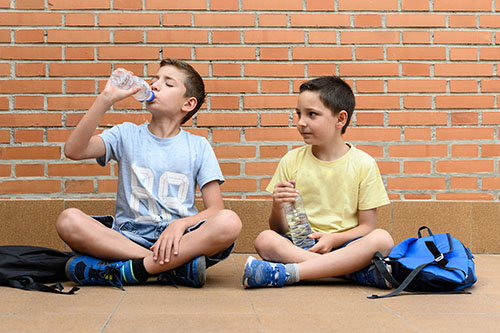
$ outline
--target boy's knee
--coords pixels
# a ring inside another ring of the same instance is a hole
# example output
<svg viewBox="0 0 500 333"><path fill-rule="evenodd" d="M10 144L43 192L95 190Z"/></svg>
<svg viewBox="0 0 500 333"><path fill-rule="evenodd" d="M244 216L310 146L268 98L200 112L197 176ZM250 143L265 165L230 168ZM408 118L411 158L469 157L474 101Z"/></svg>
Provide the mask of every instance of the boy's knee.
<svg viewBox="0 0 500 333"><path fill-rule="evenodd" d="M383 254L381 255L387 256L390 252L394 246L394 242L392 237L388 231L381 229L376 229L371 232L371 235L376 245L377 250Z"/></svg>
<svg viewBox="0 0 500 333"><path fill-rule="evenodd" d="M216 217L223 232L218 232L218 235L228 239L229 242L234 242L239 235L241 231L242 227L242 223L240 219L237 214L230 210L225 209L218 212Z"/></svg>
<svg viewBox="0 0 500 333"><path fill-rule="evenodd" d="M258 235L254 241L254 246L258 253L261 254L265 253L269 248L271 244L273 244L272 240L271 240L274 236L275 232L271 230L264 230Z"/></svg>
<svg viewBox="0 0 500 333"><path fill-rule="evenodd" d="M60 236L68 233L73 231L77 227L76 224L79 221L78 216L81 216L81 211L75 208L71 208L63 210L59 216L56 222L56 229Z"/></svg>

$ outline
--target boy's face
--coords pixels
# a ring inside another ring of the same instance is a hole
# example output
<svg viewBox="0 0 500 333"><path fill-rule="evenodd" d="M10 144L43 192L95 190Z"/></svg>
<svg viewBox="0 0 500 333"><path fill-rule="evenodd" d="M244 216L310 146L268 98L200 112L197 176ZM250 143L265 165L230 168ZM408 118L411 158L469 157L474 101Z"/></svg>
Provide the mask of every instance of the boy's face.
<svg viewBox="0 0 500 333"><path fill-rule="evenodd" d="M189 97L185 97L186 89L184 83L187 75L176 67L167 65L160 68L155 76L154 75L151 81L151 87L155 94L155 99L151 102L147 104L147 109L151 111L158 110L163 112L176 113L186 107L186 103L189 99Z"/></svg>
<svg viewBox="0 0 500 333"><path fill-rule="evenodd" d="M302 136L305 143L318 146L324 146L331 145L334 141L336 137L340 135L341 130L336 126L338 122L332 111L325 106L321 101L319 97L319 93L314 91L305 91L299 94L296 111L298 116L297 129Z"/></svg>

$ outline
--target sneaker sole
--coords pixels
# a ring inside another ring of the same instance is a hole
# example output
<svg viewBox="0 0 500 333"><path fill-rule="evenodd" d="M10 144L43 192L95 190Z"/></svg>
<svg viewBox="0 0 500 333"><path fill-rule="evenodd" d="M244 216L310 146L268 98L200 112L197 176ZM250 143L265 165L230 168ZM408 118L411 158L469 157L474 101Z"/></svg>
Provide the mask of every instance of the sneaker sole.
<svg viewBox="0 0 500 333"><path fill-rule="evenodd" d="M69 268L73 260L74 260L79 256L72 256L67 262L65 266L65 274L66 276L69 280L77 283L80 284L80 282L75 279L77 278L73 278L70 273L69 270Z"/></svg>
<svg viewBox="0 0 500 333"><path fill-rule="evenodd" d="M248 280L248 276L250 275L251 271L251 264L256 258L249 256L246 261L243 274L242 283L245 288L249 288L252 286L249 286L247 282Z"/></svg>
<svg viewBox="0 0 500 333"><path fill-rule="evenodd" d="M195 284L195 287L200 288L206 283L206 260L205 256L200 256L198 261L197 259L197 264L198 276L199 284Z"/></svg>

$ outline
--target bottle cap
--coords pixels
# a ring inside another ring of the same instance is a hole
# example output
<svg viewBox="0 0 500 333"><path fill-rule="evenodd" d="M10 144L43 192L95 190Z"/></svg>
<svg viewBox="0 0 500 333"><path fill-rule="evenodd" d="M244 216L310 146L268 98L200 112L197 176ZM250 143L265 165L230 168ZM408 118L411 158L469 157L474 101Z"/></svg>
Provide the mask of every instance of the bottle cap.
<svg viewBox="0 0 500 333"><path fill-rule="evenodd" d="M155 95L153 91L151 91L151 94L149 98L144 101L146 102L151 102L155 97Z"/></svg>

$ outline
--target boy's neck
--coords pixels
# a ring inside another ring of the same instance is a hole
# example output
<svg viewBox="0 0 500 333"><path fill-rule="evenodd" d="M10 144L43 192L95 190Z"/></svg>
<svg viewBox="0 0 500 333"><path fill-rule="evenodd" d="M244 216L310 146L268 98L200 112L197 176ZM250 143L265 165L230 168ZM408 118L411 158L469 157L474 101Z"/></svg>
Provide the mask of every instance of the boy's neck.
<svg viewBox="0 0 500 333"><path fill-rule="evenodd" d="M180 131L180 123L165 119L159 120L153 117L150 122L148 126L149 131L155 136L161 138L168 138L176 136Z"/></svg>
<svg viewBox="0 0 500 333"><path fill-rule="evenodd" d="M322 161L333 161L338 159L345 155L350 149L350 146L346 144L342 138L340 138L332 143L326 146L314 145L312 147L312 152L314 156L318 159Z"/></svg>

